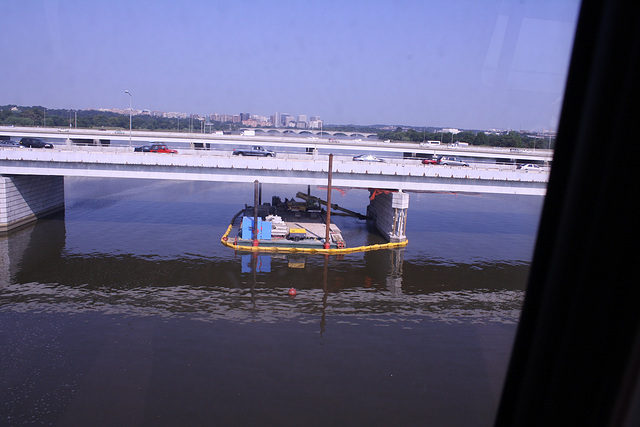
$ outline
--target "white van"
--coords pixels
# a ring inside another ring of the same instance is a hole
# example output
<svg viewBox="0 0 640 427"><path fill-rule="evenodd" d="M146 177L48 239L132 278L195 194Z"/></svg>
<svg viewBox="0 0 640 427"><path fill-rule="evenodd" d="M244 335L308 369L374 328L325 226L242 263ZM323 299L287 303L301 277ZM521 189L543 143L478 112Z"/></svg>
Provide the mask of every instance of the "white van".
<svg viewBox="0 0 640 427"><path fill-rule="evenodd" d="M436 140L431 140L424 142L420 143L420 146L433 146L437 145L437 146L441 145L441 142Z"/></svg>

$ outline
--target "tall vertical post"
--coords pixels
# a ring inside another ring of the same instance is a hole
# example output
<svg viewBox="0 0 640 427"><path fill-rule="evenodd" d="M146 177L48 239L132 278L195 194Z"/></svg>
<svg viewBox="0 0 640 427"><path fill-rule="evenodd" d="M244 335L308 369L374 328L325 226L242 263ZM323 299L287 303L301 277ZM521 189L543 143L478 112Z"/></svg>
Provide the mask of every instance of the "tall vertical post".
<svg viewBox="0 0 640 427"><path fill-rule="evenodd" d="M253 246L258 246L258 207L259 181L255 179L254 184L254 218L252 232Z"/></svg>
<svg viewBox="0 0 640 427"><path fill-rule="evenodd" d="M333 154L330 154L329 157L328 177L327 198L327 211L325 228L326 228L324 248L329 250L330 246L330 231L331 219L330 215L331 211L331 203L332 181L332 172Z"/></svg>
<svg viewBox="0 0 640 427"><path fill-rule="evenodd" d="M130 99L130 105L129 109L130 115L130 123L129 142L129 146L131 149L132 143L132 94L127 90L125 90L125 94L126 93L129 95Z"/></svg>

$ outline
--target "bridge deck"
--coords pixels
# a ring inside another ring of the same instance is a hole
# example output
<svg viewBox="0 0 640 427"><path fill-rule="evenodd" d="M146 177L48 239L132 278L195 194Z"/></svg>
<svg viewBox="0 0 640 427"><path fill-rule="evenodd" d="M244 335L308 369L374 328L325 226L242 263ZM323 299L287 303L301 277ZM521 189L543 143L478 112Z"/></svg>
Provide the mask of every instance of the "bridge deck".
<svg viewBox="0 0 640 427"><path fill-rule="evenodd" d="M258 180L262 183L312 185L326 185L328 170L327 155L280 154L275 158L238 158L222 151L213 155L194 150L177 154L135 153L129 151L69 150L57 149L0 149L0 174L136 178L249 183ZM334 161L333 180L334 186L341 187L396 189L407 191L455 191L460 192L545 195L548 173L526 172L485 163L472 163L470 167L424 165L415 159L391 159L385 163L353 162L350 156L335 156Z"/></svg>

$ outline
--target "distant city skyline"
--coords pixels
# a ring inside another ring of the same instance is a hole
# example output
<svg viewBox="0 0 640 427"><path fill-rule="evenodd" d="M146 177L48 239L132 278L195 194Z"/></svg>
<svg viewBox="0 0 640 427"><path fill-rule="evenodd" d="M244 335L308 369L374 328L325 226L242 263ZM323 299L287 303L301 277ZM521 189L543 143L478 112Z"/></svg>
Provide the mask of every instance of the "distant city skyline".
<svg viewBox="0 0 640 427"><path fill-rule="evenodd" d="M282 117L297 118L294 123L298 122L301 117L307 117L307 115L292 115L288 113L279 113L269 116L250 113L241 113L227 114L213 113L204 115L182 112L169 112L154 110L133 108L133 116L140 115L156 116L166 118L193 119L214 122L229 122L241 123L249 127L263 127L274 126L277 121L278 114ZM438 126L432 124L416 125L409 125L401 123L378 123L363 125L352 123L327 123L318 116L308 116L307 126L288 125L285 121L280 122L279 128L291 127L318 130L325 126L329 127L336 126L348 126L371 127L390 130L400 127L406 129L435 129L439 132L455 134L462 131L474 131L497 132L516 131L543 134L555 134L555 129L543 129L539 130L504 128L470 128ZM40 105L16 105L15 108L42 108L53 111L59 110L74 111L90 111L105 112L124 115L129 115L129 108L86 108L82 109L60 108L51 108ZM262 123L245 123L245 121L253 121L257 119ZM15 105L0 102L0 106Z"/></svg>
<svg viewBox="0 0 640 427"><path fill-rule="evenodd" d="M67 109L89 109L105 104L126 110L131 100L133 108L204 115L229 112L249 112L270 117L278 111L320 116L326 123L366 125L393 124L481 129L556 129L580 1L576 0L489 0L477 3L460 0L423 2L418 0L394 1L251 2L241 1L111 1L36 0L4 3L0 22L6 34L20 34L0 46L0 54L9 61L0 84L3 103Z"/></svg>

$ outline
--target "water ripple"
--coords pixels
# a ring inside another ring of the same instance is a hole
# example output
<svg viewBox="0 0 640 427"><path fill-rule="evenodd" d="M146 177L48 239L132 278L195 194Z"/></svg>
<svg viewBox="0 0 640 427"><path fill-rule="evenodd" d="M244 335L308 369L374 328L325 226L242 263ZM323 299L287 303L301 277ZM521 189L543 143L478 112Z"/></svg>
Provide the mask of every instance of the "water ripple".
<svg viewBox="0 0 640 427"><path fill-rule="evenodd" d="M427 319L451 323L468 322L479 323L496 322L512 324L518 322L524 291L479 289L469 290L446 290L424 294L409 294L400 290L385 290L365 288L354 288L327 293L321 289L304 289L294 298L288 297L287 288L272 288L256 287L236 288L179 286L169 287L148 287L127 289L72 287L51 283L33 283L8 285L0 291L0 311L63 313L71 314L89 312L137 316L158 316L164 318L188 315L203 321L225 320L235 322L277 322L291 320L308 323L312 318L335 316L378 321L382 318Z"/></svg>

